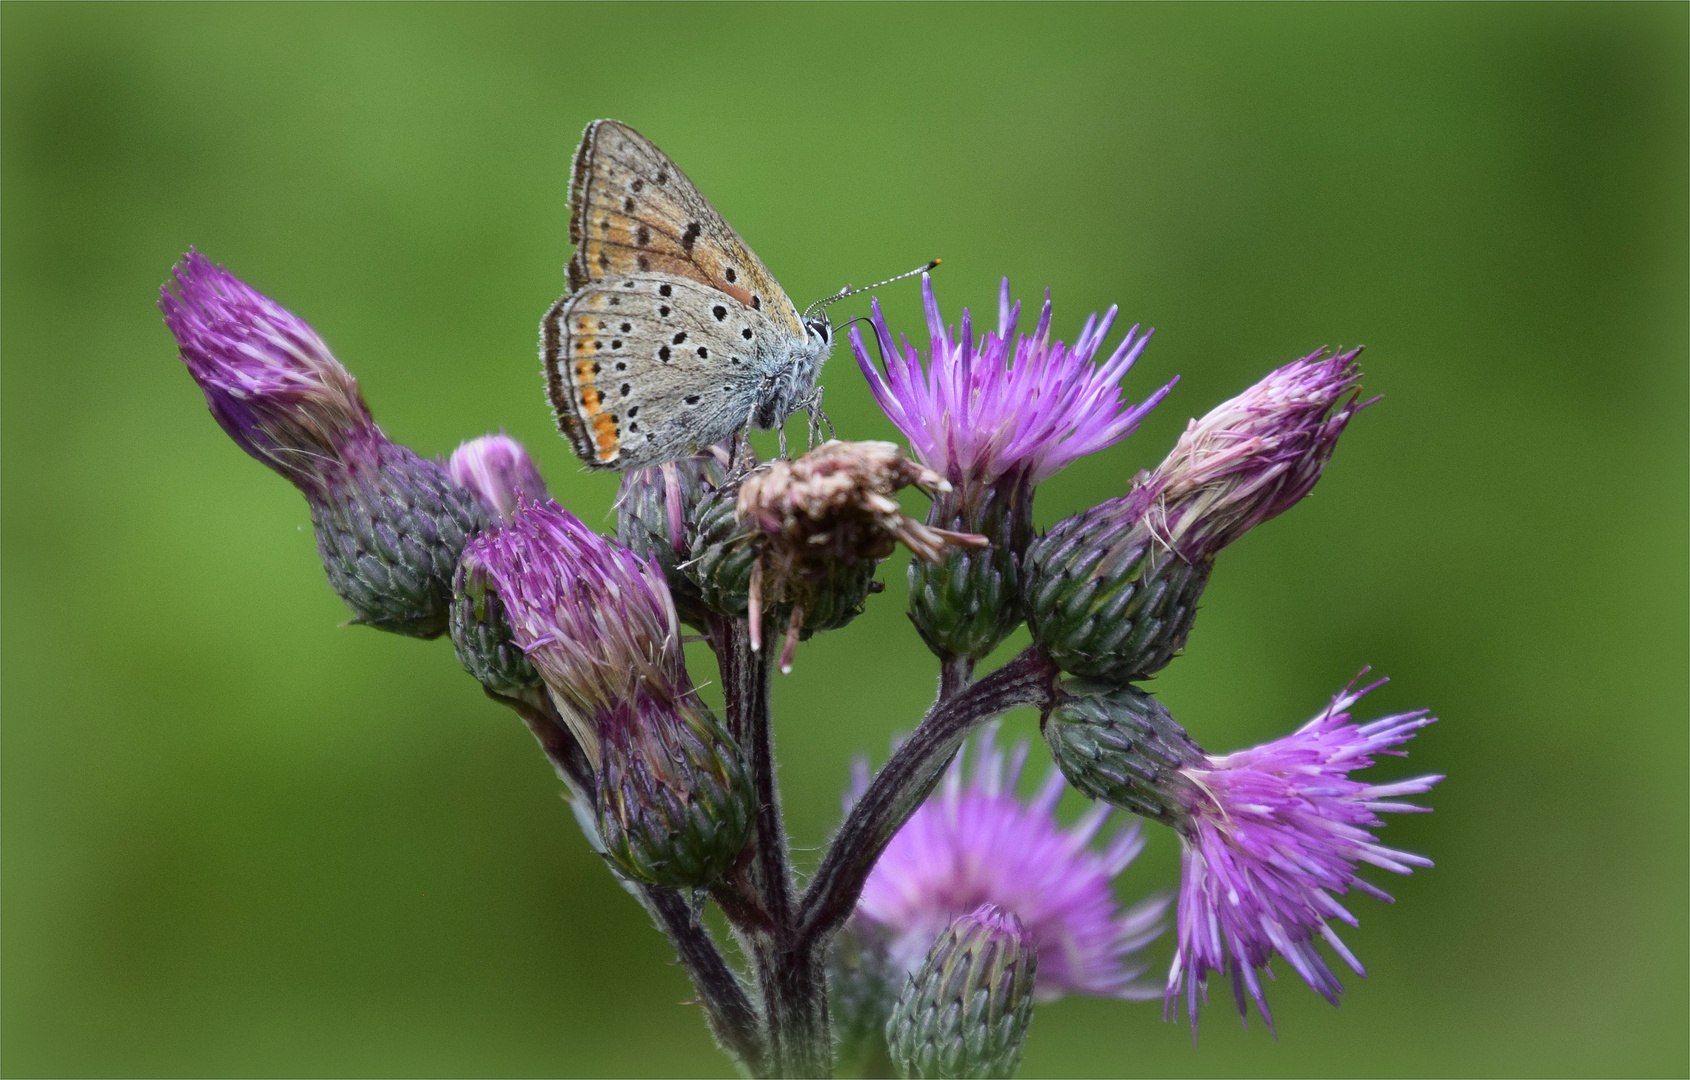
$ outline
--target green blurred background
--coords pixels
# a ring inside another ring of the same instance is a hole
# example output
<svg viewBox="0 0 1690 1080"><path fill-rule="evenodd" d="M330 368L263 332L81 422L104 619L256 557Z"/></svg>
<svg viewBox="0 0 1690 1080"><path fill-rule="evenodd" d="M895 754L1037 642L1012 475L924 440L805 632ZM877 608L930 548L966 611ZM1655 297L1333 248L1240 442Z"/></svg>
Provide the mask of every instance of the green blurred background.
<svg viewBox="0 0 1690 1080"><path fill-rule="evenodd" d="M0 10L3 345L3 1065L6 1075L670 1075L727 1073L657 932L590 855L530 737L455 667L450 649L349 627L316 562L304 502L215 428L153 306L170 266L191 243L312 323L360 378L386 432L428 454L502 426L530 445L563 503L604 523L615 480L582 473L549 422L535 355L537 320L563 287L569 158L585 121L611 115L638 126L680 162L800 301L944 256L936 284L947 310L990 308L1002 273L1029 299L1051 287L1061 336L1111 302L1158 332L1128 389L1141 396L1176 372L1179 388L1129 442L1074 465L1039 492L1041 526L1112 494L1165 452L1186 420L1315 346L1362 343L1374 407L1358 418L1315 496L1223 557L1187 653L1155 685L1179 718L1216 752L1287 732L1366 663L1395 680L1368 700L1366 715L1430 705L1444 718L1378 774L1446 771L1431 815L1391 821L1386 839L1436 859L1346 937L1371 968L1334 1011L1290 976L1271 990L1280 1040L1213 1007L1198 1048L1152 1004L1070 1000L1041 1008L1026 1052L1026 1075L1684 1075L1687 1065L1687 6L65 6L12 3ZM849 757L911 726L932 693L933 664L904 618L898 562L858 623L806 645L776 694L786 808L806 862L834 824ZM828 406L847 437L893 437L844 351L828 369ZM1128 899L1175 882L1176 846L1164 831L1120 884ZM915 287L882 290L895 326L919 329Z"/></svg>

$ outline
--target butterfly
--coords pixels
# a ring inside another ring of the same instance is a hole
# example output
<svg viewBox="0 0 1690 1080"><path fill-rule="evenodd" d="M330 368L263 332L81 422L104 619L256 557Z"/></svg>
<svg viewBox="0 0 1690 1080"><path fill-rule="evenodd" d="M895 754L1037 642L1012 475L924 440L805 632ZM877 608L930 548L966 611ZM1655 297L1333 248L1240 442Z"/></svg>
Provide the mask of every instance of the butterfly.
<svg viewBox="0 0 1690 1080"><path fill-rule="evenodd" d="M588 124L574 159L570 188L570 241L578 246L567 267L568 292L551 307L542 323L542 353L551 401L559 427L589 468L623 470L662 464L726 439L744 427L781 428L795 411L818 406L817 378L833 347L833 329L824 313L801 314L764 265L679 168L644 136L620 121L603 119Z"/></svg>

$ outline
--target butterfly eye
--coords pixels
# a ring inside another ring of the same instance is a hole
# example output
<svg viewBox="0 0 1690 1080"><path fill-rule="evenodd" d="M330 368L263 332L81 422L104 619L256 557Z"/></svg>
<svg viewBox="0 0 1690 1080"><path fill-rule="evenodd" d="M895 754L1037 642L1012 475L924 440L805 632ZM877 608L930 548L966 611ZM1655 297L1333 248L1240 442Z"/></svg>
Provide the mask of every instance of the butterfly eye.
<svg viewBox="0 0 1690 1080"><path fill-rule="evenodd" d="M825 318L806 320L806 330L823 344L828 344L831 340L831 326Z"/></svg>

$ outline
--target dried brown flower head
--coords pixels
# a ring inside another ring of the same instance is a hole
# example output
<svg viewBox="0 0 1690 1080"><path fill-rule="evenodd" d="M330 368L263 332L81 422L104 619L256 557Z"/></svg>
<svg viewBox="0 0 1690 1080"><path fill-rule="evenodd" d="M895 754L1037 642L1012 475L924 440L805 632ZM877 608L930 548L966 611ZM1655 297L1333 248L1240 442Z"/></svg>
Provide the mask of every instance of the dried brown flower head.
<svg viewBox="0 0 1690 1080"><path fill-rule="evenodd" d="M931 527L903 513L894 493L913 484L932 494L949 490L949 485L938 473L909 459L897 445L883 441L845 442L832 439L794 461L776 460L745 479L738 493L737 514L760 551L751 579L750 622L754 646L761 647L761 608L766 595L770 603L791 603L792 611L780 662L783 672L788 670L806 611L843 568L888 557L900 540L921 560L940 561L952 548L986 546L986 537Z"/></svg>

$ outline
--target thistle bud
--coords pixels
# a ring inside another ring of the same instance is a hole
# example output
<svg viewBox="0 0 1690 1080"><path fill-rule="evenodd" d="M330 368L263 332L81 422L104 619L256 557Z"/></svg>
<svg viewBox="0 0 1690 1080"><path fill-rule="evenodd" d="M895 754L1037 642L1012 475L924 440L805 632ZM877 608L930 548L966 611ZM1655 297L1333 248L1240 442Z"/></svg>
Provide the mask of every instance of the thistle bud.
<svg viewBox="0 0 1690 1080"><path fill-rule="evenodd" d="M214 418L245 451L292 482L307 498L321 558L331 586L355 613L354 622L410 636L433 638L447 630L452 575L465 540L487 524L487 515L469 493L451 481L444 468L387 439L373 421L354 380L307 324L192 250L174 272L175 292L163 287L159 304L191 375L202 388Z"/></svg>
<svg viewBox="0 0 1690 1080"><path fill-rule="evenodd" d="M931 526L986 536L990 546L980 549L957 549L935 563L913 559L908 568L910 618L925 643L939 657L955 656L975 661L985 658L1013 631L1023 618L1020 595L1020 558L1032 538L1033 483L1026 473L1015 473L988 485L961 485L935 499L926 523Z"/></svg>
<svg viewBox="0 0 1690 1080"><path fill-rule="evenodd" d="M1184 819L1190 802L1191 781L1179 770L1204 762L1204 753L1157 700L1133 687L1073 680L1063 682L1055 705L1041 720L1041 730L1057 764L1069 782L1082 793L1130 811L1171 824Z"/></svg>
<svg viewBox="0 0 1690 1080"><path fill-rule="evenodd" d="M520 442L501 433L466 441L449 458L447 469L453 481L473 494L496 522L508 521L521 503L548 499L548 490L533 461Z"/></svg>
<svg viewBox="0 0 1690 1080"><path fill-rule="evenodd" d="M748 612L752 575L758 561L758 551L749 532L740 525L737 507L738 488L725 488L703 495L689 532L690 561L686 566L685 577L696 587L702 605L709 610L729 615L744 615Z"/></svg>
<svg viewBox="0 0 1690 1080"><path fill-rule="evenodd" d="M1024 563L1027 616L1035 641L1063 669L1078 676L1121 682L1145 678L1162 669L1185 644L1216 555L1248 530L1289 508L1311 491L1350 417L1363 405L1354 393L1356 351L1330 357L1315 354L1275 371L1252 388L1189 425L1171 454L1154 472L1137 477L1132 492L1062 522L1030 546Z"/></svg>
<svg viewBox="0 0 1690 1080"><path fill-rule="evenodd" d="M706 604L699 582L688 572L696 520L701 504L725 483L727 475L727 451L714 446L706 453L623 474L617 505L617 541L641 557L654 559L662 570L682 619L701 627L714 605ZM750 453L748 444L741 451Z"/></svg>
<svg viewBox="0 0 1690 1080"><path fill-rule="evenodd" d="M460 564L454 579L449 626L455 654L462 666L492 692L509 695L540 685L541 677L512 639L511 628L494 584L486 574ZM507 522L523 502L547 499L547 489L530 457L520 443L502 434L485 436L462 444L447 462L452 479L474 495L497 523Z"/></svg>
<svg viewBox="0 0 1690 1080"><path fill-rule="evenodd" d="M1253 528L1288 509L1312 491L1350 418L1370 402L1359 402L1357 350L1328 356L1319 351L1274 371L1251 388L1189 424L1170 455L1154 473L1160 494L1149 523L1166 544L1190 561L1212 556Z"/></svg>
<svg viewBox="0 0 1690 1080"><path fill-rule="evenodd" d="M920 560L938 560L955 548L985 546L985 537L933 528L905 515L893 495L912 483L932 493L949 488L940 475L907 459L894 443L829 441L793 462L775 461L742 482L737 499L738 516L759 548L748 591L753 646L759 646L762 603L790 605L791 614L779 666L788 671L800 632L835 628L851 621L872 589L874 568L902 540Z"/></svg>
<svg viewBox="0 0 1690 1080"><path fill-rule="evenodd" d="M1031 545L1025 561L1026 615L1035 642L1060 667L1079 676L1122 682L1147 677L1164 667L1183 646L1196 614L1196 605L1210 574L1211 560L1186 561L1168 549L1144 522L1158 492L1153 482L1064 521Z"/></svg>
<svg viewBox="0 0 1690 1080"><path fill-rule="evenodd" d="M527 655L594 769L597 789L597 828L609 857L627 876L665 887L706 887L735 862L749 835L755 796L741 749L698 698L685 669L676 610L658 566L593 533L556 503L525 503L501 529L478 536L463 553L464 581L481 581L501 602L515 642Z"/></svg>
<svg viewBox="0 0 1690 1080"><path fill-rule="evenodd" d="M985 903L970 914L957 918L935 943L920 968L907 983L887 1024L887 1039L893 1063L901 1077L1011 1077L1016 1071L1031 1018L1037 957L1025 929L1015 916Z"/></svg>
<svg viewBox="0 0 1690 1080"><path fill-rule="evenodd" d="M599 775L598 828L609 857L634 879L676 888L701 887L721 878L731 867L749 837L754 806L749 772L736 742L689 689L688 695L662 704L636 697L600 719L604 760Z"/></svg>

